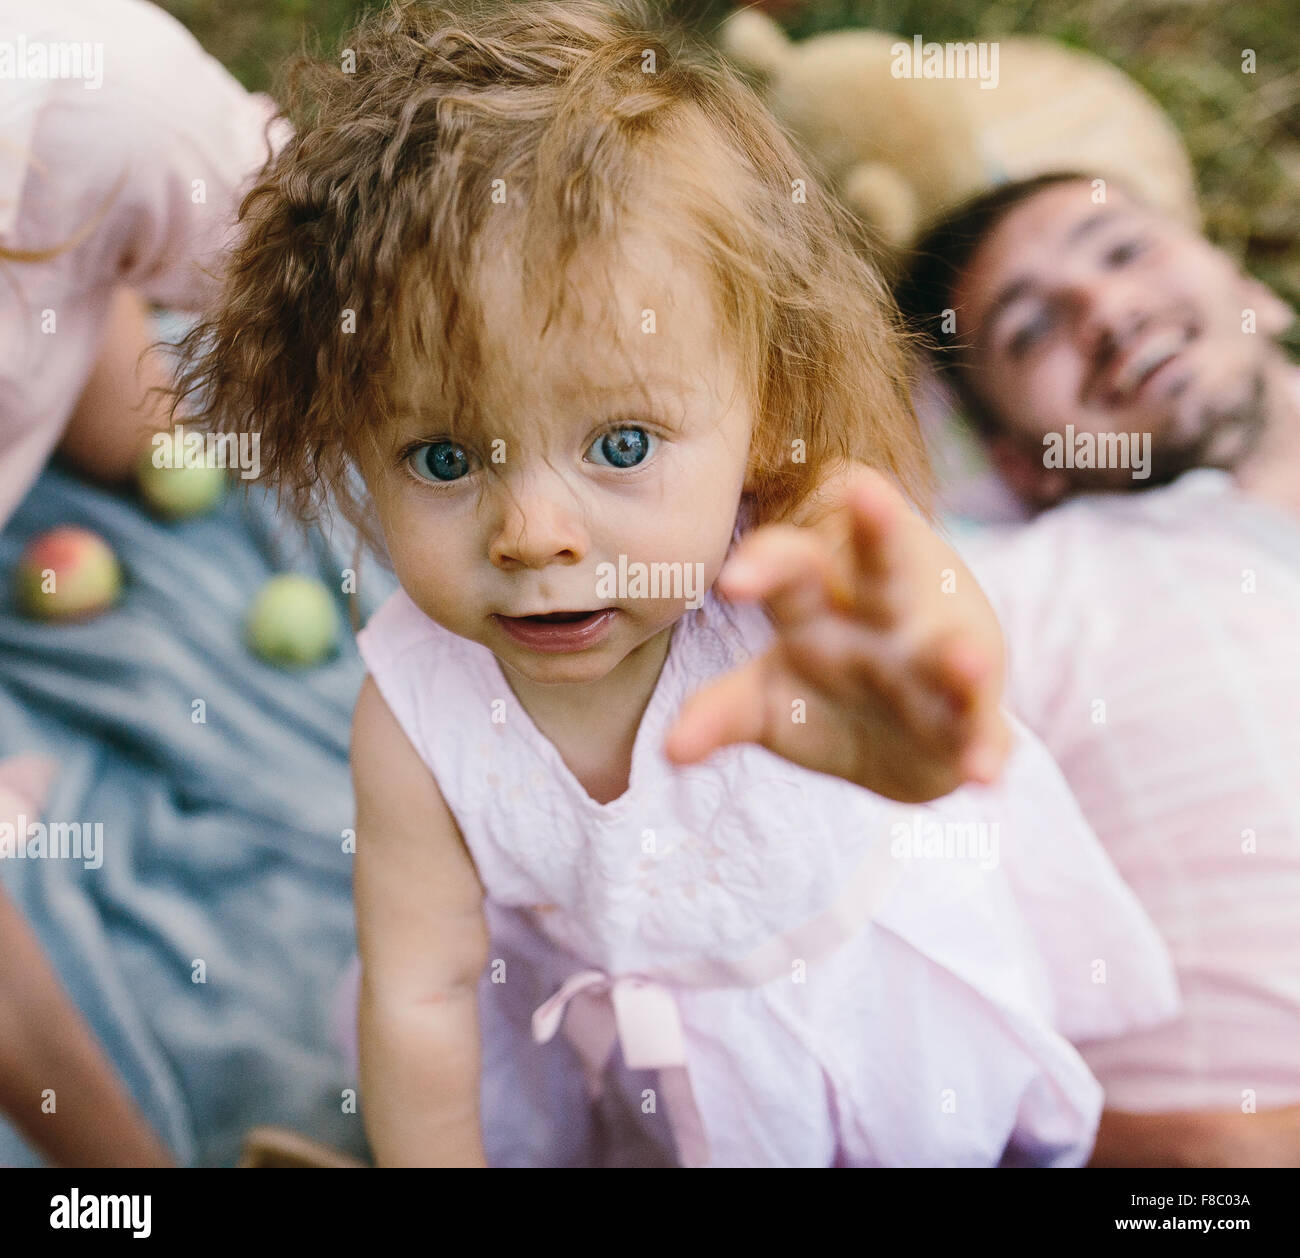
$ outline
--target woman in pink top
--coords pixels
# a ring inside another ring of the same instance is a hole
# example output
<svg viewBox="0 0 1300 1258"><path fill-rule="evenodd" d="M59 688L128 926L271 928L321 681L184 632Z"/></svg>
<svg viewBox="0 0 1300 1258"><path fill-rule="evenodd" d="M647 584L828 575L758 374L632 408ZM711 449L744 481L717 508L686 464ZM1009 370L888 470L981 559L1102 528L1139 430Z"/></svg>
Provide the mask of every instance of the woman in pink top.
<svg viewBox="0 0 1300 1258"><path fill-rule="evenodd" d="M167 421L145 390L167 382L162 366L147 349L153 337L147 302L194 310L208 293L206 272L233 217L240 185L268 156L269 101L247 94L168 14L139 0L7 0L0 22L0 39L27 53L20 76L0 78L0 478L0 526L6 521L56 450L80 471L97 479L118 480L131 470L141 438ZM171 1157L138 1113L15 907L0 893L0 1108L49 1160L68 1165L164 1164ZM24 757L0 766L0 822L11 812L37 813L49 767ZM42 77L36 54L56 43L77 55L45 63L65 77ZM52 1115L41 1103L46 1089L54 1089L59 1108Z"/></svg>
<svg viewBox="0 0 1300 1258"><path fill-rule="evenodd" d="M167 382L155 358L136 363L153 338L146 302L196 311L209 292L209 275L233 218L241 183L268 157L269 99L250 95L167 14L141 0L8 0L1 30L25 37L25 47L67 41L82 46L81 78L0 78L0 246L6 276L0 306L0 524L7 520L56 447L78 470L99 479L118 479L131 470L139 429L166 425L156 403L145 404L144 387Z"/></svg>

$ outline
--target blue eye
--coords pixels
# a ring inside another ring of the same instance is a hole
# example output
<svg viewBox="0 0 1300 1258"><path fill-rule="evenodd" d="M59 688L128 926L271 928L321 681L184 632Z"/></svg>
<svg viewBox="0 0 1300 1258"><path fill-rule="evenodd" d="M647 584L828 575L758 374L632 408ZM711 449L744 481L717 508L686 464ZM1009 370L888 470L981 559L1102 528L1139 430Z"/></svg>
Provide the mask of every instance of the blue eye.
<svg viewBox="0 0 1300 1258"><path fill-rule="evenodd" d="M605 465L622 469L634 467L644 461L650 450L651 436L639 427L621 427L610 431L595 441L588 451L588 457L594 456L593 461Z"/></svg>
<svg viewBox="0 0 1300 1258"><path fill-rule="evenodd" d="M455 481L468 474L470 467L469 456L463 448L450 441L439 441L418 446L409 453L406 460L412 471L423 480L439 482Z"/></svg>

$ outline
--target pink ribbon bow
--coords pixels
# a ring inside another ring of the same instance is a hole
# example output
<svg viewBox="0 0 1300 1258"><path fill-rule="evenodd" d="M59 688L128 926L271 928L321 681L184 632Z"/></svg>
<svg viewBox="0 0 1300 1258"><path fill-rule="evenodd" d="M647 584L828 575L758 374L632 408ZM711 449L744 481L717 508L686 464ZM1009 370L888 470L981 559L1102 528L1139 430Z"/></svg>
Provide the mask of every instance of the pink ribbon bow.
<svg viewBox="0 0 1300 1258"><path fill-rule="evenodd" d="M629 1069L656 1069L681 1163L694 1168L708 1162L708 1146L703 1123L690 1085L681 1020L674 997L664 984L635 974L614 978L599 969L576 972L532 1014L532 1033L536 1043L549 1043L564 1022L566 1035L581 1058L590 1095L594 1100L603 1092L604 1076L616 1040L621 1044L624 1060Z"/></svg>

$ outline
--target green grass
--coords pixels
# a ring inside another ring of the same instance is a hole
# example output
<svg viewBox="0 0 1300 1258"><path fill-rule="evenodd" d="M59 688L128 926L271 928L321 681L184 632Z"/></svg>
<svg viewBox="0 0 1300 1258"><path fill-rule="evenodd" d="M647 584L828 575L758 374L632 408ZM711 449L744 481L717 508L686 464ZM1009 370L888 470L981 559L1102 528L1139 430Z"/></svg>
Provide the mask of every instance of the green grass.
<svg viewBox="0 0 1300 1258"><path fill-rule="evenodd" d="M899 0L810 0L782 7L782 20L794 38L849 26L866 26L936 41L1028 34L1048 36L1110 59L1146 88L1169 113L1189 148L1197 175L1208 236L1300 309L1300 20L1293 0ZM352 0L162 0L185 25L250 89L274 90L280 65L311 34L328 51L368 4ZM677 0L670 7L685 20L709 30L731 6L712 0ZM1258 71L1250 76L1241 70L1243 49L1255 51Z"/></svg>

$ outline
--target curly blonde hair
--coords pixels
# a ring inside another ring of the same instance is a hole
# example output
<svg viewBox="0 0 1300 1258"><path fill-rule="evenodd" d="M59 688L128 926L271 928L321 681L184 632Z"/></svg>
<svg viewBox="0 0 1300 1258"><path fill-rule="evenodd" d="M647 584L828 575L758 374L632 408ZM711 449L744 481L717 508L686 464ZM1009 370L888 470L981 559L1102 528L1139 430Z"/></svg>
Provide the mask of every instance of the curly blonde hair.
<svg viewBox="0 0 1300 1258"><path fill-rule="evenodd" d="M908 394L908 352L888 293L868 259L868 243L850 214L819 189L807 163L749 87L709 49L670 25L644 0L533 0L505 5L468 0L448 6L401 2L363 20L346 39L342 62L300 57L291 70L287 114L296 132L262 172L241 206L239 241L227 259L221 297L183 343L174 401L219 431L260 431L263 467L308 519L332 499L370 541L379 540L356 474L378 427L394 412L395 363L437 360L447 389L462 407L471 406L485 366L479 348L483 316L475 277L485 250L506 241L518 251L525 290L562 296L567 268L580 247L615 244L635 220L705 265L757 416L749 457L756 522L785 518L845 461L867 462L890 474L917 505L928 505L930 468Z"/></svg>

